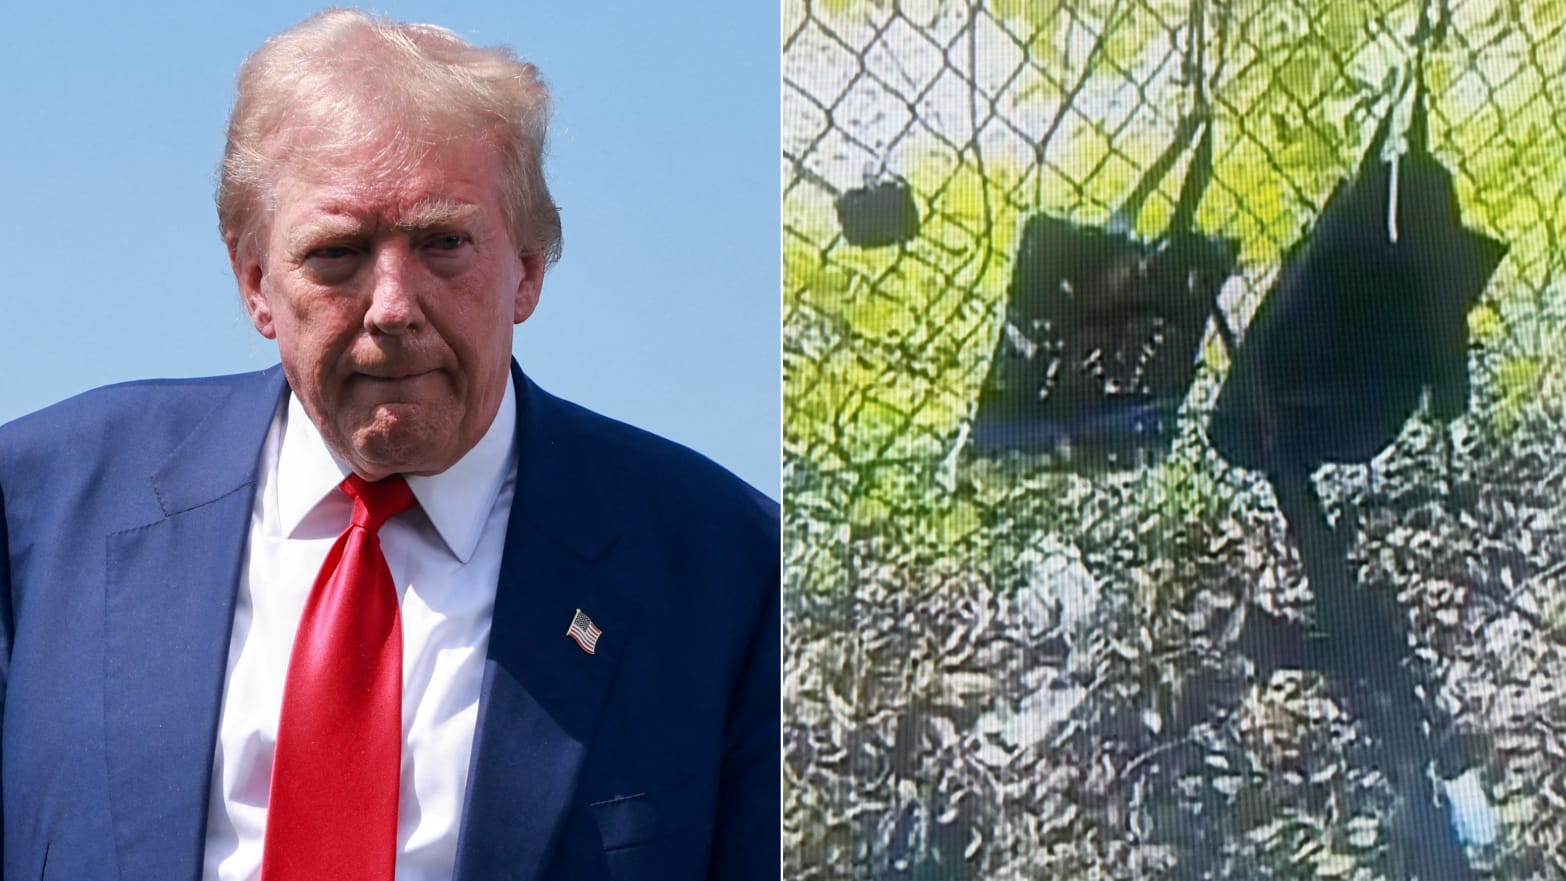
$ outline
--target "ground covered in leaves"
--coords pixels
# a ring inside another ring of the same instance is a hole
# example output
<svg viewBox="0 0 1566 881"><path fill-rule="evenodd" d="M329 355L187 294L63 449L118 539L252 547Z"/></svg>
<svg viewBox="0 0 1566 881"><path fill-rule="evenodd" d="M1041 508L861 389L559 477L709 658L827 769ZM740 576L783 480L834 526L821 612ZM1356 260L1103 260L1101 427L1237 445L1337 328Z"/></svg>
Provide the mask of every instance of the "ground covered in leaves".
<svg viewBox="0 0 1566 881"><path fill-rule="evenodd" d="M973 539L932 554L904 536L836 521L811 506L810 476L791 473L784 688L785 876L792 879L1116 879L1399 878L1412 840L1399 827L1398 795L1371 760L1366 727L1347 710L1340 684L1301 662L1300 639L1311 631L1311 592L1267 486L1258 477L1226 467L1195 436L1154 469L1089 478L1044 473L1024 465L968 463L932 477L936 493L967 500ZM1502 436L1457 425L1455 467L1448 469L1437 428L1417 423L1370 468L1329 468L1316 476L1331 517L1355 535L1351 555L1363 593L1406 614L1427 729L1450 795L1490 806L1463 813L1471 860L1488 878L1566 878L1566 417L1544 406ZM1171 491L1169 470L1185 475Z"/></svg>

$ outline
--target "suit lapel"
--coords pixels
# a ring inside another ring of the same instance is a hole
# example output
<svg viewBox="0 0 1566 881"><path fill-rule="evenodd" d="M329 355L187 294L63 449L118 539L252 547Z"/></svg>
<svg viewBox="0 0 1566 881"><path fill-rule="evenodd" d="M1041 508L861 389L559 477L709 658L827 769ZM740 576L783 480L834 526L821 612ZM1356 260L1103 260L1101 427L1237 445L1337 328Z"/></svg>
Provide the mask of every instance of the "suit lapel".
<svg viewBox="0 0 1566 881"><path fill-rule="evenodd" d="M592 563L615 541L608 510L599 500L572 433L578 418L570 408L532 385L513 364L518 400L518 478L500 575L455 874L456 881L532 881L544 870L575 792L577 777L623 647L629 643L634 608L597 574ZM565 634L578 608L604 632L591 655Z"/></svg>
<svg viewBox="0 0 1566 881"><path fill-rule="evenodd" d="M150 479L164 518L145 526L112 534L107 538L105 716L109 795L122 877L196 877L200 875L212 762L237 586L250 517L259 452L284 385L282 370L276 369L240 379Z"/></svg>

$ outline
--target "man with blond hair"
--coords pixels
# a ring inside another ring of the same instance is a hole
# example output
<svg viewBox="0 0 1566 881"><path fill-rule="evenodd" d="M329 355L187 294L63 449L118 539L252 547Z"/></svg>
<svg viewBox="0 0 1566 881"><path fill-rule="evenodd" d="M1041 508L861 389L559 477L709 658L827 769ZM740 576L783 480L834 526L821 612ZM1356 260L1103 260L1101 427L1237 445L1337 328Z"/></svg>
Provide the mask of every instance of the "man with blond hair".
<svg viewBox="0 0 1566 881"><path fill-rule="evenodd" d="M100 388L0 428L0 877L18 878L228 879L766 879L779 872L778 514L773 502L693 452L549 396L510 359L512 329L536 308L546 268L560 255L560 221L541 169L549 99L535 69L503 49L474 47L441 27L397 23L337 8L274 36L242 66L217 195L220 226L245 308L258 333L277 342L281 365L255 374Z"/></svg>

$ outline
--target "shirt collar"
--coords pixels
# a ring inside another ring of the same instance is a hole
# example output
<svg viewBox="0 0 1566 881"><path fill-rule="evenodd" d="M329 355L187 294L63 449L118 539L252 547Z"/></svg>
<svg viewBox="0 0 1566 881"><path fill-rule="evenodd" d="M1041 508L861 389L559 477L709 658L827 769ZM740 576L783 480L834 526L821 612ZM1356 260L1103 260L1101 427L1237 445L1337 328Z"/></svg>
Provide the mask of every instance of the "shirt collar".
<svg viewBox="0 0 1566 881"><path fill-rule="evenodd" d="M516 400L512 377L508 372L504 394L497 415L479 442L455 464L441 474L405 478L418 503L450 551L466 564L477 548L484 526L503 485L514 467L514 439L516 424ZM314 509L333 494L351 469L330 449L294 394L289 396L277 466L279 522L283 535L291 537Z"/></svg>

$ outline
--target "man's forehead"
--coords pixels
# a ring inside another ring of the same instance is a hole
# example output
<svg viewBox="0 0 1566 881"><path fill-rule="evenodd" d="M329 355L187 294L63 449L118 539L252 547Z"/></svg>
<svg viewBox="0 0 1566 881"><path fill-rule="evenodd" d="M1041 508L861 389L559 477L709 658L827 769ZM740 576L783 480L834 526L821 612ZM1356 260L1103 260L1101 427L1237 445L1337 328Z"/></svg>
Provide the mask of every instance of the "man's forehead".
<svg viewBox="0 0 1566 881"><path fill-rule="evenodd" d="M277 160L266 196L264 236L296 248L311 245L323 237L363 235L371 231L462 226L464 230L482 234L506 222L501 197L502 161L490 138L473 133L443 138L420 136L412 128L396 134L361 132L358 139L337 139L324 129L304 127L278 136L272 143Z"/></svg>
<svg viewBox="0 0 1566 881"><path fill-rule="evenodd" d="M308 217L374 220L401 226L427 226L477 218L497 199L498 168L481 145L461 144L408 161L385 161L388 157L347 150L347 154L323 159L321 155L297 155L282 166L273 190L274 206L295 221Z"/></svg>
<svg viewBox="0 0 1566 881"><path fill-rule="evenodd" d="M435 125L431 120L416 120L391 112L350 111L337 120L293 123L269 136L263 151L270 156L275 179L291 178L297 181L322 185L349 183L359 186L400 182L414 176L448 177L453 173L498 172L500 156L490 132L467 127Z"/></svg>
<svg viewBox="0 0 1566 881"><path fill-rule="evenodd" d="M404 200L376 198L373 192L359 194L327 191L292 201L288 206L292 219L325 226L360 227L367 221L389 224L398 227L421 228L479 220L484 213L484 207L476 202L460 198L433 195Z"/></svg>

